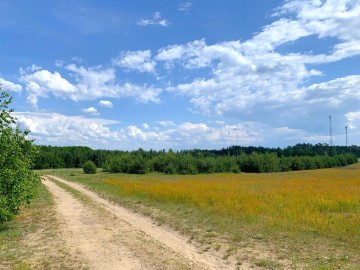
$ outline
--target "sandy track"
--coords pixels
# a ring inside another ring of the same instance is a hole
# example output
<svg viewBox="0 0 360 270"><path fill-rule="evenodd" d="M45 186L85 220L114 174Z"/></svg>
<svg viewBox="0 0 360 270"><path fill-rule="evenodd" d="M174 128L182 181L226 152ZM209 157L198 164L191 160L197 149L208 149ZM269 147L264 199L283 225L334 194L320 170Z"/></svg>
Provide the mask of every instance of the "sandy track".
<svg viewBox="0 0 360 270"><path fill-rule="evenodd" d="M90 206L76 199L69 193L49 180L43 182L54 196L62 226L63 236L69 244L71 249L76 250L84 255L93 269L235 269L232 266L225 264L223 260L212 254L202 252L188 242L186 238L171 230L155 225L150 218L132 212L125 208L113 204L79 184L67 181L58 177L47 175L45 179L54 179L71 187L91 199L95 207Z"/></svg>

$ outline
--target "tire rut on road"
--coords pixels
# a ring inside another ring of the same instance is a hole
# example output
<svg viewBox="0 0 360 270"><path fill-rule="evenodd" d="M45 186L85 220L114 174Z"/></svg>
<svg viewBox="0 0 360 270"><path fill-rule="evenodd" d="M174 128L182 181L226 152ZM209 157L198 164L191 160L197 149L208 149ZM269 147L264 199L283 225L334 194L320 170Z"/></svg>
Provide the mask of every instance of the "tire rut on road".
<svg viewBox="0 0 360 270"><path fill-rule="evenodd" d="M187 238L167 228L156 226L150 218L134 213L123 207L111 203L94 192L77 183L71 182L55 176L46 175L43 182L54 196L59 216L63 226L63 234L72 249L82 253L90 263L92 269L235 269L213 254L203 253L194 246L189 243ZM51 179L58 181L77 191L83 196L91 199L92 203L86 204L72 195L68 192L54 183ZM93 203L97 207L91 206Z"/></svg>

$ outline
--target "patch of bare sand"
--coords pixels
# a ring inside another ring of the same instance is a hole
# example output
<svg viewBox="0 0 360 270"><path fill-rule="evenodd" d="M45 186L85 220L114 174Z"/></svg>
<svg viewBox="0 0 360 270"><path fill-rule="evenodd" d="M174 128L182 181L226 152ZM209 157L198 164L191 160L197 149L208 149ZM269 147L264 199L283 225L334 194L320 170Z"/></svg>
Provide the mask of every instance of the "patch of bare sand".
<svg viewBox="0 0 360 270"><path fill-rule="evenodd" d="M225 262L218 254L204 253L189 242L187 238L168 228L156 226L150 218L132 212L125 208L113 204L79 184L67 181L56 176L46 176L47 179L52 178L67 185L90 198L99 206L106 210L101 213L96 213L88 207L76 200L68 193L50 181L43 181L53 194L58 205L58 211L63 216L64 224L69 230L68 235L63 235L71 242L73 247L78 247L87 257L94 269L193 269L235 269L236 267L233 263ZM239 269L246 269L243 264Z"/></svg>

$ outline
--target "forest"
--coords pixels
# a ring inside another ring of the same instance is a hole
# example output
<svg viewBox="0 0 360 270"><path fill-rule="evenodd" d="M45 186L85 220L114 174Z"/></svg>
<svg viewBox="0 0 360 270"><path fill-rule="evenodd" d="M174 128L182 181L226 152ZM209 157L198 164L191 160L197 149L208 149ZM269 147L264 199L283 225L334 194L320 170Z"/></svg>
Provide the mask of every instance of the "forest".
<svg viewBox="0 0 360 270"><path fill-rule="evenodd" d="M38 156L34 164L34 169L65 168L81 168L87 160L94 162L97 167L101 168L105 171L115 173L125 173L142 174L150 172L158 172L170 174L186 174L209 173L231 172L235 173L242 172L254 172L254 173L294 171L336 167L344 166L355 163L360 156L360 146L354 146L347 147L343 146L330 146L326 144L299 144L282 148L276 148L232 146L218 150L204 150L198 149L177 151L169 150L147 150L139 149L135 151L105 150L94 150L88 147L77 146L69 147L43 146L38 146L39 152Z"/></svg>

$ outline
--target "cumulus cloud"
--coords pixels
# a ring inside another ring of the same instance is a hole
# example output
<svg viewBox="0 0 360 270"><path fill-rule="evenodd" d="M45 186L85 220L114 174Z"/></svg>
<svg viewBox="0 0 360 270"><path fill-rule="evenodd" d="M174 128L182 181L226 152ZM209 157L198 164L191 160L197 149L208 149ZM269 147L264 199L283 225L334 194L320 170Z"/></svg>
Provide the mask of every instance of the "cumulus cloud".
<svg viewBox="0 0 360 270"><path fill-rule="evenodd" d="M211 115L215 114L244 122L270 122L274 126L281 126L278 130L257 125L258 130L275 134L283 133L290 138L294 138L293 130L300 140L310 141L323 138L323 131L318 130L313 134L302 133L297 130L317 122L316 118L330 115L334 110L348 120L349 126L357 127L356 107L360 100L359 75L356 71L338 78L330 76L327 80L326 64L360 56L360 2L353 0L331 1L316 1L288 0L274 12L271 23L265 26L250 39L242 41L237 40L209 44L203 39L196 40L183 44L168 45L153 52L148 50L123 52L113 60L113 66L109 68L62 64L63 72L53 72L35 67L24 70L20 79L25 85L29 102L36 104L39 99L52 95L77 101L104 98L116 98L131 97L140 102L160 102L159 94L166 90L169 95L179 95L187 98L193 112ZM153 134L145 126L139 127L131 125L123 130L126 137L139 141L149 138L169 143L183 140L189 144L191 139L195 145L203 140L218 142L218 138L225 137L225 142L250 142L249 131L244 131L244 125L230 125L224 124L216 128L203 123L184 123L177 125L170 121L161 121L157 123L160 128ZM159 79L154 86L150 84L139 85L131 82L131 78L124 82L119 82L115 67L119 67L127 71L139 71L143 77L137 76L140 80L154 82L153 74ZM169 26L168 20L162 19L160 12L156 12L151 20L141 20L137 23L142 26L151 25ZM295 46L303 43L304 38L312 38L316 44L317 52L303 51ZM261 134L251 125L252 135ZM186 2L178 8L186 9Z"/></svg>
<svg viewBox="0 0 360 270"><path fill-rule="evenodd" d="M87 108L85 110L85 107L82 111L89 114L95 115L99 115L99 114L97 109L93 107L91 107Z"/></svg>
<svg viewBox="0 0 360 270"><path fill-rule="evenodd" d="M126 132L128 137L136 141L135 143L158 141L167 141L169 138L169 136L162 132L144 131L134 125L131 125L127 127Z"/></svg>
<svg viewBox="0 0 360 270"><path fill-rule="evenodd" d="M310 85L306 90L306 99L308 103L322 103L334 106L338 106L342 104L347 101L360 101L360 75L351 75L353 76L348 76L321 83Z"/></svg>
<svg viewBox="0 0 360 270"><path fill-rule="evenodd" d="M155 131L144 131L134 125L127 127L126 133L129 138L136 140L136 143L144 143L152 141L156 141L161 143L157 145L165 144L169 147L177 148L181 147L183 148L204 147L205 144L217 146L220 145L231 145L237 143L246 144L250 144L255 141L261 142L260 136L254 137L254 131L249 129L250 124L226 125L222 127L211 127L204 123L197 123L185 122L175 126L169 126L165 129Z"/></svg>
<svg viewBox="0 0 360 270"><path fill-rule="evenodd" d="M354 112L350 112L345 115L346 119L347 117L348 127L351 129L355 129L360 127L360 111L356 111Z"/></svg>
<svg viewBox="0 0 360 270"><path fill-rule="evenodd" d="M305 79L319 74L319 72L312 70L307 70L304 64L297 61L289 59L286 61L282 55L274 52L268 52L254 56L249 56L240 50L242 45L239 41L235 42L229 42L212 45L206 45L205 41L202 40L165 49L160 51L156 57L164 61L177 61L183 66L190 69L207 67L211 68L212 76L209 78L196 78L190 82L168 87L168 91L191 97L190 101L200 112L209 113L215 109L215 113L219 114L223 114L234 109L238 111L244 111L256 106L271 106L275 103L294 100L299 97L298 84Z"/></svg>
<svg viewBox="0 0 360 270"><path fill-rule="evenodd" d="M336 99L335 91L318 90L319 84L308 88L302 85L312 78L325 75L321 70L308 67L310 64L319 68L321 64L337 61L360 54L359 35L356 30L360 22L360 3L348 0L340 1L305 1L293 0L287 2L274 13L275 21L268 25L250 39L243 42L237 41L222 42L208 45L203 39L181 44L170 45L159 49L153 57L150 50L122 52L112 63L128 71L133 70L144 73L154 73L157 66L163 82L167 76L175 76L180 69L208 69L207 76L191 78L166 87L167 92L188 96L193 111L209 114L215 113L219 115L239 114L252 110L270 110L275 107L280 109L290 103L311 102L326 100L330 93L335 93L332 97ZM92 99L103 97L132 97L141 102L159 102L160 88L145 85L141 86L128 82L120 85L117 81L115 68L89 67L77 66L73 64L64 67L76 81L70 82L57 72L52 73L46 70L38 70L22 76L29 94L28 98L29 102L36 103L39 97L46 97L48 93L75 100ZM319 54L308 52L300 52L285 54L277 52L277 48L281 45L301 40L302 37L317 36L320 43L324 37L335 37L338 41L329 51ZM143 25L154 24L161 20L161 13L155 12L153 20L143 21ZM342 86L336 94L341 94L341 102L350 96ZM161 66L167 70L165 74L161 73ZM330 86L330 82L321 86ZM58 82L56 87L51 82Z"/></svg>
<svg viewBox="0 0 360 270"><path fill-rule="evenodd" d="M8 81L2 78L0 78L0 87L4 90L9 90L15 92L21 92L22 90L22 86L18 84Z"/></svg>
<svg viewBox="0 0 360 270"><path fill-rule="evenodd" d="M250 39L243 42L237 41L232 41L209 45L203 40L197 40L184 44L171 45L160 49L154 58L159 64L163 63L165 68L175 73L178 65L182 68L189 69L207 69L211 76L198 77L168 87L167 91L189 97L193 110L207 114L215 113L219 115L239 115L253 111L262 112L283 110L290 106L306 106L311 103L317 103L327 107L329 101L333 104L343 104L348 100L359 100L356 75L314 85L307 87L302 86L313 77L320 77L324 75L323 71L308 67L311 65L321 69L321 64L339 61L343 59L360 55L360 38L357 30L360 25L360 2L348 0L340 1L306 1L294 0L287 2L275 12L274 18L280 17ZM303 37L316 36L320 45L324 38L329 37L336 38L338 42L329 50L316 55L309 51L284 54L276 51L279 46L300 41Z"/></svg>
<svg viewBox="0 0 360 270"><path fill-rule="evenodd" d="M99 106L108 108L112 108L113 106L112 102L111 102L107 100L100 100L99 102Z"/></svg>
<svg viewBox="0 0 360 270"><path fill-rule="evenodd" d="M111 68L102 68L101 66L93 67L87 67L79 66L71 64L64 67L67 72L69 77L73 79L73 83L66 79L58 72L51 72L47 70L39 70L32 73L22 72L20 79L25 85L28 100L36 109L39 98L46 98L51 94L57 97L69 99L76 101L87 100L93 100L98 98L107 97L117 98L132 97L139 102L160 102L159 96L161 89L145 85L142 86L131 83L122 83L117 82L115 69Z"/></svg>
<svg viewBox="0 0 360 270"><path fill-rule="evenodd" d="M358 1L351 0L333 1L309 1L294 0L286 2L282 7L281 6L273 16L279 15L294 14L297 20L304 23L304 27L309 28L314 33L315 33L321 37L330 36L334 36L344 40L352 40L360 38L360 34L355 29L360 26L358 16L360 12L360 5Z"/></svg>
<svg viewBox="0 0 360 270"><path fill-rule="evenodd" d="M76 93L76 87L70 83L65 79L57 72L52 73L47 70L38 70L33 73L29 74L24 74L21 78L22 81L26 83L26 88L29 92L43 97L47 95L47 91L48 92L52 91L54 95L62 96L63 94L70 95Z"/></svg>
<svg viewBox="0 0 360 270"><path fill-rule="evenodd" d="M113 64L122 68L126 70L135 70L139 72L154 72L156 64L156 62L151 59L151 54L150 50L147 50L143 51L131 51L121 52L119 57L113 59Z"/></svg>
<svg viewBox="0 0 360 270"><path fill-rule="evenodd" d="M65 79L57 72L52 73L47 70L38 70L29 74L22 72L20 79L26 85L25 87L27 91L28 96L27 97L28 102L37 110L37 104L39 97L48 97L48 94L51 93L57 97L71 96L72 98L76 93L76 87Z"/></svg>
<svg viewBox="0 0 360 270"><path fill-rule="evenodd" d="M23 127L29 129L31 138L36 139L36 143L41 144L70 145L86 145L95 147L98 146L106 146L109 142L120 141L124 138L121 132L115 132L110 130L109 126L118 123L118 121L96 118L88 118L80 116L67 116L55 113L14 112L14 115Z"/></svg>
<svg viewBox="0 0 360 270"><path fill-rule="evenodd" d="M115 129L111 127L120 125L118 121L99 118L78 116L67 116L56 113L24 112L15 112L14 115L23 128L31 130L30 139L36 139L36 144L70 145L87 145L92 147L105 148L112 148L133 150L139 147L150 149L156 149L171 148L175 149L215 147L221 147L236 144L247 145L264 143L272 136L286 135L290 138L297 136L306 136L307 134L297 130L293 130L286 127L278 128L271 128L270 126L254 122L249 122L230 125L214 126L203 123L184 122L176 126L172 126L161 130L150 131L146 123L139 127L135 125L129 125Z"/></svg>
<svg viewBox="0 0 360 270"><path fill-rule="evenodd" d="M161 18L161 13L159 12L155 12L152 19L141 19L138 21L138 25L141 26L155 25L159 25L163 27L165 27L169 26L169 21L166 19Z"/></svg>

